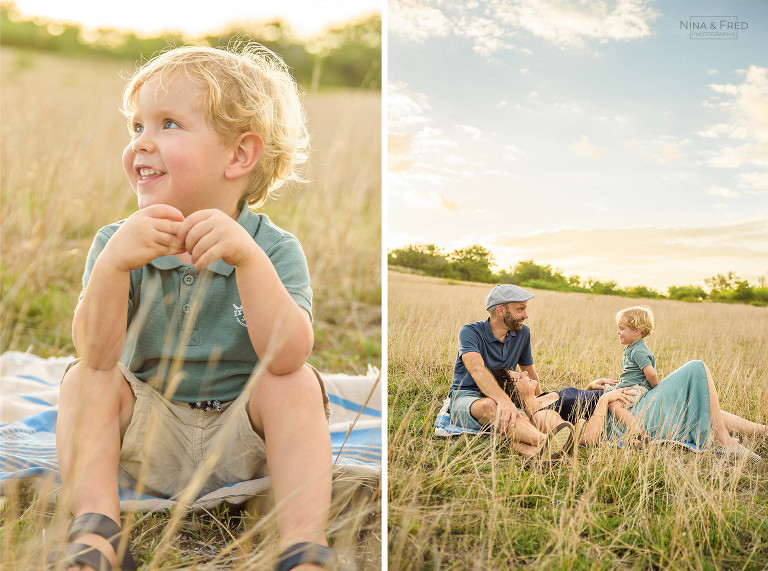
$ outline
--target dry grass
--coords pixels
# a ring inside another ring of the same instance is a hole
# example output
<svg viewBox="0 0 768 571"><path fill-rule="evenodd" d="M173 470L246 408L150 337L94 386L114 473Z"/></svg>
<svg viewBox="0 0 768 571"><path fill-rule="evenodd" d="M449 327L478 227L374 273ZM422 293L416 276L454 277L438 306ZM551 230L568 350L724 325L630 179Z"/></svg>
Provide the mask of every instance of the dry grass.
<svg viewBox="0 0 768 571"><path fill-rule="evenodd" d="M0 351L29 349L41 356L73 355L70 327L86 256L95 232L102 226L128 216L137 206L122 168L120 156L129 139L124 119L118 111L123 85L135 66L112 61L67 59L52 55L4 48L0 52L2 91L0 198L2 273L2 299L0 303ZM295 234L304 246L313 280L316 345L310 362L322 370L364 375L369 364L379 366L381 357L381 297L380 130L381 102L380 93L342 91L307 95L305 100L314 149L308 185L284 190L278 200L267 205L265 211L280 226ZM169 515L130 515L132 549L147 568L260 569L273 565L276 554L274 509L254 504L244 510L221 508L202 514L183 513L176 526L169 525ZM0 509L0 569L41 569L47 550L62 539L69 517L41 501L58 486L7 494ZM352 495L339 494L332 508L334 516L332 535L346 568L379 569L381 544L380 491L363 486Z"/></svg>
<svg viewBox="0 0 768 571"><path fill-rule="evenodd" d="M460 283L390 271L388 299L389 441L389 562L392 569L504 569L524 566L536 569L649 568L686 568L768 569L768 483L765 471L715 457L658 447L640 452L605 446L581 450L575 461L550 469L523 470L522 459L512 453L506 443L490 436L434 439L432 423L450 385L458 331L463 324L488 317L481 306L489 285ZM690 359L701 359L711 367L724 409L761 423L768 423L768 372L764 364L768 348L768 311L755 307L642 300L653 307L658 327L648 340L662 378ZM529 308L536 367L546 391L569 386L583 387L594 378L619 375L621 354L612 319L617 310L640 301L612 297L538 291ZM744 441L768 457L768 442Z"/></svg>

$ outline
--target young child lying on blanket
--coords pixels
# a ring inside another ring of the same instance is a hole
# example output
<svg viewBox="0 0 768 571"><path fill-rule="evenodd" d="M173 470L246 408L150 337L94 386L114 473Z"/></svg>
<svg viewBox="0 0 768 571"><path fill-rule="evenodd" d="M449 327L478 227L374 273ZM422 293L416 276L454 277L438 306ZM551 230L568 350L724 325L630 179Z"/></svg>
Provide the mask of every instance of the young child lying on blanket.
<svg viewBox="0 0 768 571"><path fill-rule="evenodd" d="M308 136L297 86L280 58L262 46L252 44L235 50L194 47L174 48L152 59L134 75L125 89L123 105L132 139L123 152L123 166L138 200L138 212L99 231L88 254L80 300L73 319L73 339L81 359L66 372L62 381L57 432L59 463L70 507L76 517L69 539L94 548L71 543L53 557L71 566L99 569L118 563L124 569L136 568L129 552L116 554L119 538L118 464L154 494L178 498L202 464L204 476L197 486L197 496L229 484L262 476L268 467L278 508L277 519L282 554L277 569L316 569L333 561L325 536L331 492L331 448L327 421L328 401L320 375L306 363L314 342L311 318L312 297L306 260L298 239L248 208L259 206L288 179L300 180L296 167L307 159ZM247 382L259 363L255 383Z"/></svg>

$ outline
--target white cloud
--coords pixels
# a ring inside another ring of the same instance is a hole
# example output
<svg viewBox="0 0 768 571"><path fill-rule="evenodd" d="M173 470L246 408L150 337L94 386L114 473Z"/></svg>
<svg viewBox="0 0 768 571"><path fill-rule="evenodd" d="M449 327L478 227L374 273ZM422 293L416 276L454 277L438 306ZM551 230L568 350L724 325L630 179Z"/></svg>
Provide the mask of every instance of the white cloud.
<svg viewBox="0 0 768 571"><path fill-rule="evenodd" d="M711 166L726 168L735 168L748 163L768 167L768 144L746 144L736 147L721 147L718 156L712 158L708 161Z"/></svg>
<svg viewBox="0 0 768 571"><path fill-rule="evenodd" d="M768 166L768 68L751 65L747 70L740 71L745 77L743 83L738 85L728 84L709 84L712 91L722 96L721 100L709 103L708 108L718 109L727 114L726 121L701 130L697 134L705 138L738 140L746 143L738 146L725 145L721 146L717 155L708 161L711 166L727 168L733 168L749 163Z"/></svg>
<svg viewBox="0 0 768 571"><path fill-rule="evenodd" d="M660 15L641 0L626 0L591 2L564 0L523 0L519 2L511 3L504 0L496 0L495 17L506 25L514 27L521 27L537 36L544 38L559 46L583 46L586 40L596 40L601 42L613 40L633 40L648 36L650 32L650 23Z"/></svg>
<svg viewBox="0 0 768 571"><path fill-rule="evenodd" d="M609 155L610 153L607 149L593 145L586 135L582 135L580 139L574 140L570 146L570 149L577 154L586 157L596 159Z"/></svg>
<svg viewBox="0 0 768 571"><path fill-rule="evenodd" d="M665 165L668 164L677 164L686 162L686 156L683 149L691 144L691 139L681 139L675 136L669 135L665 135L651 140L639 140L633 139L624 144L624 148L633 152L637 152L641 156L652 163Z"/></svg>
<svg viewBox="0 0 768 571"><path fill-rule="evenodd" d="M425 94L411 91L405 82L393 82L389 84L387 104L388 112L388 129L390 133L400 134L410 132L414 129L430 122L427 112L430 108L428 98Z"/></svg>
<svg viewBox="0 0 768 571"><path fill-rule="evenodd" d="M473 43L473 50L486 57L506 48L525 53L531 53L522 40L514 44L514 40L523 30L561 47L583 47L589 40L603 44L612 41L629 41L650 35L650 25L659 15L646 0L603 0L599 2L588 2L581 0L520 0L513 2L506 0L477 0L467 3L438 0L389 0L389 28L391 32L415 41L423 41L431 37L442 37L453 35L470 39Z"/></svg>
<svg viewBox="0 0 768 571"><path fill-rule="evenodd" d="M739 192L727 188L716 186L711 186L706 193L712 196L716 196L726 198L735 198L741 196Z"/></svg>
<svg viewBox="0 0 768 571"><path fill-rule="evenodd" d="M520 160L525 156L525 152L518 147L514 145L505 145L503 151L503 155L505 160L516 162Z"/></svg>
<svg viewBox="0 0 768 571"><path fill-rule="evenodd" d="M740 187L748 189L764 190L768 190L768 172L750 172L739 175Z"/></svg>
<svg viewBox="0 0 768 571"><path fill-rule="evenodd" d="M421 41L433 37L439 37L448 35L452 28L451 23L439 8L426 5L429 3L416 0L393 0L388 3L389 30L415 41Z"/></svg>
<svg viewBox="0 0 768 571"><path fill-rule="evenodd" d="M477 140L482 136L482 132L479 128L469 125L460 125L459 127L466 132L471 136L473 140Z"/></svg>

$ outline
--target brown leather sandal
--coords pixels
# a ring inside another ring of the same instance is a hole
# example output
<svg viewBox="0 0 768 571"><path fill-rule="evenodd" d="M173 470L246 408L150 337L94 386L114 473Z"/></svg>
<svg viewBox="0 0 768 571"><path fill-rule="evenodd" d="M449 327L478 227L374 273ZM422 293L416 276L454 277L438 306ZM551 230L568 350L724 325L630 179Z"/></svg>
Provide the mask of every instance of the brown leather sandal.
<svg viewBox="0 0 768 571"><path fill-rule="evenodd" d="M86 544L73 542L78 538L91 533L98 535L106 539L112 545L117 555L120 542L121 530L119 525L112 519L102 514L94 513L87 513L78 517L72 522L67 538L67 542L62 549L57 549L52 552L48 560L50 565L60 569L72 566L88 566L99 571L112 571L114 568L104 554L92 546ZM126 571L133 571L137 569L135 562L129 550L125 549L122 559L118 564L117 568Z"/></svg>
<svg viewBox="0 0 768 571"><path fill-rule="evenodd" d="M276 568L276 571L288 571L301 564L309 563L323 567L328 567L336 563L335 551L330 547L307 542L303 542L292 545L286 549L280 554Z"/></svg>

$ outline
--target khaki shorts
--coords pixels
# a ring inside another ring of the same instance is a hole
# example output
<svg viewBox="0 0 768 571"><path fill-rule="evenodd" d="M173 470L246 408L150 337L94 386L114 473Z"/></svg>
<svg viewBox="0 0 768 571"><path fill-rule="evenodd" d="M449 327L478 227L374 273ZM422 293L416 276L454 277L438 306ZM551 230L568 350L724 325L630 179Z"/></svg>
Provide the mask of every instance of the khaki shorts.
<svg viewBox="0 0 768 571"><path fill-rule="evenodd" d="M157 496L176 497L182 494L200 466L207 461L209 465L200 483L196 498L230 484L266 476L266 448L264 440L253 429L246 409L250 394L245 392L234 401L221 404L221 411L192 409L187 402L170 401L146 383L137 379L121 362L118 367L129 384L136 399L130 424L122 438L120 465L121 469L120 483L136 490L136 482L141 482L143 491ZM315 368L307 365L315 374L321 387L326 417L330 415L329 401L323 381Z"/></svg>
<svg viewBox="0 0 768 571"><path fill-rule="evenodd" d="M630 402L624 406L628 410L634 407L638 403L640 399L648 393L650 389L645 386L640 384L630 385L623 385L619 384L605 388L604 392L609 392L621 388L629 388L635 391L635 395L627 395L630 401Z"/></svg>

